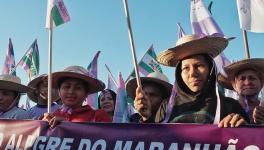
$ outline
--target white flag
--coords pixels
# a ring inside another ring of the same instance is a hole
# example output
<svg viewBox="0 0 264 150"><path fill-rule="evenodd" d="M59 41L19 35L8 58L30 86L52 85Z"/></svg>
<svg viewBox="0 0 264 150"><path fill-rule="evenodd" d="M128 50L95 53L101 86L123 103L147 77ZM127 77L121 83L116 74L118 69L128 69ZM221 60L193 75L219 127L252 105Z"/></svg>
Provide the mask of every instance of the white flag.
<svg viewBox="0 0 264 150"><path fill-rule="evenodd" d="M247 30L253 32L264 32L264 0L237 0L237 5L239 17L240 23L240 28L244 29L242 30Z"/></svg>

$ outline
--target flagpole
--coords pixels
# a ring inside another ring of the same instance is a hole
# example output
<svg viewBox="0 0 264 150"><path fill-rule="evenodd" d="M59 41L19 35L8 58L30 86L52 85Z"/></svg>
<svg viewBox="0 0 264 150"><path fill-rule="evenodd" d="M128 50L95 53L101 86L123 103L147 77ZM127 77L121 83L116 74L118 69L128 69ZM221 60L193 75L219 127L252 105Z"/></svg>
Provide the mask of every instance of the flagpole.
<svg viewBox="0 0 264 150"><path fill-rule="evenodd" d="M247 34L246 30L242 30L243 32L244 46L245 47L246 59L250 59L250 56L248 42Z"/></svg>
<svg viewBox="0 0 264 150"><path fill-rule="evenodd" d="M105 66L107 70L110 75L111 78L116 86L117 88L118 86L118 85L113 76L108 66L105 64Z"/></svg>
<svg viewBox="0 0 264 150"><path fill-rule="evenodd" d="M51 106L52 90L52 41L53 29L51 25L51 28L49 30L49 46L48 61L48 103L47 112L50 113L51 113ZM51 24L53 23L51 19Z"/></svg>
<svg viewBox="0 0 264 150"><path fill-rule="evenodd" d="M136 53L134 43L133 35L131 25L129 13L128 7L127 0L123 0L125 11L125 13L127 21L129 36L130 43L131 49L133 60L135 71L136 76L137 84L139 88L142 88L141 81L139 75L138 66L136 57Z"/></svg>

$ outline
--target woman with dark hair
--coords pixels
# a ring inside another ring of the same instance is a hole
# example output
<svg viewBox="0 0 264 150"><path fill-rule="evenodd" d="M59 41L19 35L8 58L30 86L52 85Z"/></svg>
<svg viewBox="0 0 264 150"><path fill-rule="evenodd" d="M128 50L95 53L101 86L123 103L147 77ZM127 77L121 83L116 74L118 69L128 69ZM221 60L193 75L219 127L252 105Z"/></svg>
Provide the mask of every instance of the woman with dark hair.
<svg viewBox="0 0 264 150"><path fill-rule="evenodd" d="M231 98L224 97L218 90L216 82L217 69L213 58L223 51L228 44L228 40L224 38L211 36L187 35L178 40L175 47L170 48L159 54L158 59L159 63L168 66L175 67L175 86L177 93L171 115L168 121L175 123L188 123L219 124L219 127L237 127L248 122L249 120L245 112L239 104L238 102ZM136 99L137 102L135 106L143 118L143 121L147 122L151 115L151 113L148 105L150 100L140 88L138 87Z"/></svg>
<svg viewBox="0 0 264 150"><path fill-rule="evenodd" d="M20 97L22 93L26 93L33 90L33 89L21 84L21 82L20 78L12 75L8 75L6 74L4 75L0 75L0 118L3 119L30 119L30 117L29 115L24 109L20 108L17 106L20 99Z"/></svg>
<svg viewBox="0 0 264 150"><path fill-rule="evenodd" d="M99 96L98 101L98 108L103 110L108 114L111 119L113 118L115 108L116 98L116 93L113 91L109 89L106 89L102 91Z"/></svg>

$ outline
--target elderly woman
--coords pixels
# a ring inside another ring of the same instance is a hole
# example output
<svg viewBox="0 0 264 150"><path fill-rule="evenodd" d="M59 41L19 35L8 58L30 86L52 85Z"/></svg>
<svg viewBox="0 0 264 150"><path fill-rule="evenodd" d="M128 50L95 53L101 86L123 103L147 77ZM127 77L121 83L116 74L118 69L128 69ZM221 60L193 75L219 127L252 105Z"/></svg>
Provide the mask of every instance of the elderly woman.
<svg viewBox="0 0 264 150"><path fill-rule="evenodd" d="M115 108L116 98L116 93L113 91L109 89L106 89L102 91L99 96L98 101L98 108L104 110L112 120L113 117Z"/></svg>
<svg viewBox="0 0 264 150"><path fill-rule="evenodd" d="M176 46L161 53L158 57L158 61L162 64L173 67L176 67L175 72L177 96L175 98L175 103L170 117L169 122L182 123L201 123L205 124L218 123L220 127L236 127L246 123L248 119L246 114L240 105L233 99L225 97L218 92L216 84L216 66L212 58L216 56L227 46L228 42L225 38L208 36L202 37L195 35L189 35L183 37L177 41ZM147 121L150 115L149 106L147 105L149 100L141 89L138 89L136 100L143 102L135 106L145 119Z"/></svg>
<svg viewBox="0 0 264 150"><path fill-rule="evenodd" d="M262 103L261 105L261 101L258 97L264 83L264 59L262 58L253 58L249 59L246 59L235 62L225 67L225 71L229 77L225 78L225 77L220 75L218 79L221 84L225 87L232 90L235 90L238 96L238 100L241 105L245 110L250 118L250 123L264 124L264 107Z"/></svg>
<svg viewBox="0 0 264 150"><path fill-rule="evenodd" d="M19 102L21 94L24 93L26 93L34 89L32 89L26 86L21 84L21 81L19 77L14 76L5 74L6 75L0 75L0 118L3 119L30 119L30 117L29 115L24 109L20 108L17 106Z"/></svg>

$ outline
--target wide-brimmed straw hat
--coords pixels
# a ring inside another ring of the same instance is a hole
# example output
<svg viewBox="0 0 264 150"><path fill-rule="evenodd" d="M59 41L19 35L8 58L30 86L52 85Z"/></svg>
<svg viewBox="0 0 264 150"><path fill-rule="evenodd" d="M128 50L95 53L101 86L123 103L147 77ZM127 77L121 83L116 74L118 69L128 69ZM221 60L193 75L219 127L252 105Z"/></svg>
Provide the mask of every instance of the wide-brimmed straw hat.
<svg viewBox="0 0 264 150"><path fill-rule="evenodd" d="M250 59L244 59L233 63L229 65L224 68L226 73L228 76L229 77L225 77L222 75L218 75L218 80L219 84L223 86L228 89L233 89L232 84L231 82L233 81L237 73L238 73L243 70L250 69L252 69L260 73L262 77L262 80L264 80L264 58L252 58Z"/></svg>
<svg viewBox="0 0 264 150"><path fill-rule="evenodd" d="M164 65L174 67L176 66L177 62L189 56L206 53L207 54L212 55L210 56L215 57L219 54L227 47L228 43L228 39L222 37L208 36L190 35L186 35L181 38L176 42L176 46L171 48L167 49L159 54L157 58L158 62Z"/></svg>
<svg viewBox="0 0 264 150"><path fill-rule="evenodd" d="M36 77L28 83L28 86L34 89L34 91L33 92L29 92L28 95L29 98L33 101L37 103L38 103L39 93L40 95L39 90L40 89L37 89L39 84L45 80L48 80L47 77L48 79L48 75L47 74L43 74L41 75ZM52 102L56 101L60 98L58 92L57 94L57 90L54 91L56 91L56 95L55 93L54 97L52 97ZM55 89L54 87L51 88Z"/></svg>
<svg viewBox="0 0 264 150"><path fill-rule="evenodd" d="M0 75L0 89L3 90L8 90L17 92L22 93L26 93L33 90L33 89L29 87L22 84L21 85L21 81L19 77L7 74L2 74L4 75Z"/></svg>
<svg viewBox="0 0 264 150"><path fill-rule="evenodd" d="M62 78L72 78L79 79L84 81L88 87L88 93L90 94L95 93L104 89L105 88L105 84L101 81L92 77L88 70L80 66L70 66L62 71L58 72L54 72L52 75L53 84L55 88L58 88L58 81Z"/></svg>
<svg viewBox="0 0 264 150"><path fill-rule="evenodd" d="M152 72L146 77L140 77L142 84L143 87L144 85L144 83L154 83L159 85L165 88L160 89L163 93L165 97L169 97L170 96L173 85L169 83L169 81L167 77L163 74L159 72ZM135 98L135 94L137 86L137 83L136 78L134 78L130 80L126 83L126 89L128 96L129 96L134 99Z"/></svg>

